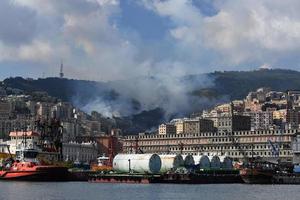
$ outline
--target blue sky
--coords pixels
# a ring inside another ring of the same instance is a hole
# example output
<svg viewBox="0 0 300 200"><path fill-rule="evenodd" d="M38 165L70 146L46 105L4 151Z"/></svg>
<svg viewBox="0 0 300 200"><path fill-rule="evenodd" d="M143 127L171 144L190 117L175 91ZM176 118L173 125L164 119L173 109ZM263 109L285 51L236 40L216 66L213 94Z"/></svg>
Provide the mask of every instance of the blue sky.
<svg viewBox="0 0 300 200"><path fill-rule="evenodd" d="M164 35L166 35L168 30L170 26L168 19L159 17L152 11L147 9L141 5L132 1L120 1L121 13L117 20L122 30L128 30L137 31L140 36L143 40L158 40L162 39Z"/></svg>
<svg viewBox="0 0 300 200"><path fill-rule="evenodd" d="M0 5L0 79L12 76L21 76L38 78L43 76L56 76L59 71L60 60L63 58L66 76L70 78L106 81L128 79L142 76L157 75L176 77L188 74L203 73L219 70L252 70L264 66L299 70L300 30L300 2L296 0L242 0L238 1L232 0L1 0Z"/></svg>

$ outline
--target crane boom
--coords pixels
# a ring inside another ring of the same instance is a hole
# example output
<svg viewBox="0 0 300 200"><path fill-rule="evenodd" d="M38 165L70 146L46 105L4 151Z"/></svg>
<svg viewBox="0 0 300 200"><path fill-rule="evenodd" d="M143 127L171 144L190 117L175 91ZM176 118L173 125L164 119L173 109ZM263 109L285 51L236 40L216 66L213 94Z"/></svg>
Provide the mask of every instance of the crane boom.
<svg viewBox="0 0 300 200"><path fill-rule="evenodd" d="M268 142L271 147L272 154L276 156L274 157L279 157L279 147L276 147L273 142L269 139L268 138Z"/></svg>
<svg viewBox="0 0 300 200"><path fill-rule="evenodd" d="M234 136L233 132L228 132L230 131L225 130L225 132L229 139L236 149L238 149L238 150L242 155L244 160L247 161L248 161L249 157L247 156L246 151L242 148L241 144L236 140L238 139ZM253 150L253 145L251 146L252 148L252 160L253 158L254 153Z"/></svg>

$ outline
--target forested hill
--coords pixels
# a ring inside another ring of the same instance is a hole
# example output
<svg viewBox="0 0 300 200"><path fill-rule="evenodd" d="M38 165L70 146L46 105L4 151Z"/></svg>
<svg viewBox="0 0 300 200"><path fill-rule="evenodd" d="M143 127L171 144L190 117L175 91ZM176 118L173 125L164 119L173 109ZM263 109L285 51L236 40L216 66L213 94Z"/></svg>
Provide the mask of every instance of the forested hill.
<svg viewBox="0 0 300 200"><path fill-rule="evenodd" d="M243 99L250 91L254 91L258 88L263 87L268 87L272 89L272 90L281 91L300 89L300 72L292 70L288 70L278 69L271 70L261 69L263 70L247 71L236 71L216 72L208 74L208 76L214 79L214 86L207 88L195 91L194 94L202 96L209 96L213 97L228 96L231 100L238 99Z"/></svg>
<svg viewBox="0 0 300 200"><path fill-rule="evenodd" d="M190 81L194 83L201 83L201 81L196 81L205 77L214 82L208 87L203 88L203 85L194 85L195 90L187 95L203 98L213 99L213 101L208 101L215 103L221 102L225 100L242 99L251 91L255 91L258 87L269 87L273 90L280 91L284 91L294 89L300 89L300 72L291 70L276 69L270 70L262 69L264 70L246 71L237 71L215 72L207 74L191 75L181 78L186 81ZM68 79L53 78L37 79L25 79L21 77L16 77L14 78L7 78L2 82L8 93L16 91L27 94L37 91L47 92L51 96L56 97L65 101L69 101L79 107L83 107L92 101L101 98L101 100L112 103L117 102L120 96L112 86L112 82L108 83L91 81ZM157 108L150 110L139 110L130 116L124 116L126 120L130 120L131 127L126 127L133 132L137 132L149 129L155 127L164 120L169 120L164 117L164 111L158 104ZM133 108L138 108L144 102L139 102L133 98L129 102ZM213 106L208 104L202 106ZM179 113L174 113L174 117Z"/></svg>
<svg viewBox="0 0 300 200"><path fill-rule="evenodd" d="M197 90L192 94L201 95L207 95L213 97L221 96L225 95L230 97L232 99L241 99L245 97L249 91L253 91L260 87L269 87L274 90L283 91L291 89L300 89L300 72L292 70L275 69L273 70L237 71L214 72L206 75L213 79L215 84L211 87ZM53 78L36 79L25 79L21 77L16 77L14 78L8 78L3 81L5 86L22 90L26 93L29 93L35 91L45 91L50 95L67 101L71 101L73 96L77 95L82 96L82 100L90 99L98 95L103 95L104 93L112 98L116 95L107 83L101 82L81 80ZM203 77L202 73L201 75L191 75L185 78L197 79Z"/></svg>

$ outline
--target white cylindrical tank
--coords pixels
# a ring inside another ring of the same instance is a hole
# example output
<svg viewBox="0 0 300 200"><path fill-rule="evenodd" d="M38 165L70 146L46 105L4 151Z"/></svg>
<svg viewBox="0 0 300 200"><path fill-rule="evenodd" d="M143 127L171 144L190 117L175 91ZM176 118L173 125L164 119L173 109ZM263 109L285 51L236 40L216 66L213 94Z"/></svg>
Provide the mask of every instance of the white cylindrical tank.
<svg viewBox="0 0 300 200"><path fill-rule="evenodd" d="M231 158L227 156L219 156L221 164L221 168L224 169L232 169L233 167L233 163Z"/></svg>
<svg viewBox="0 0 300 200"><path fill-rule="evenodd" d="M161 167L161 161L160 157L156 154L118 154L114 157L113 162L113 168L115 171L126 172L130 172L128 171L139 173L157 173L160 171Z"/></svg>
<svg viewBox="0 0 300 200"><path fill-rule="evenodd" d="M203 155L195 155L197 156L192 156L194 157L195 165L199 165L199 168L202 169L209 169L210 167L210 161L208 157L209 156Z"/></svg>
<svg viewBox="0 0 300 200"><path fill-rule="evenodd" d="M220 169L221 167L221 165L220 158L216 155L212 156L209 156L210 164L211 168L214 169Z"/></svg>
<svg viewBox="0 0 300 200"><path fill-rule="evenodd" d="M192 155L182 155L184 162L184 166L186 167L190 167L195 165L195 163L194 159Z"/></svg>
<svg viewBox="0 0 300 200"><path fill-rule="evenodd" d="M165 172L171 170L176 170L178 168L183 166L184 165L184 161L182 156L181 155L177 155L173 154L175 155L159 155L161 159L161 172Z"/></svg>

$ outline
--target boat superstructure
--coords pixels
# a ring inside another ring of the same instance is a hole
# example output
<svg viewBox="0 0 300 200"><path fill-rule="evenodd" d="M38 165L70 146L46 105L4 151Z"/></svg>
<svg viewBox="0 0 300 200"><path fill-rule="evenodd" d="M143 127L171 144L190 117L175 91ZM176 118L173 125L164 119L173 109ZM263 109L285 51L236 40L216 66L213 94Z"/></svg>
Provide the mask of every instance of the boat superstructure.
<svg viewBox="0 0 300 200"><path fill-rule="evenodd" d="M29 148L25 140L16 150L15 158L11 156L3 162L2 168L0 172L0 179L5 180L16 180L39 181L59 181L68 180L69 176L68 168L58 166L41 163L38 158L40 151L39 149Z"/></svg>

